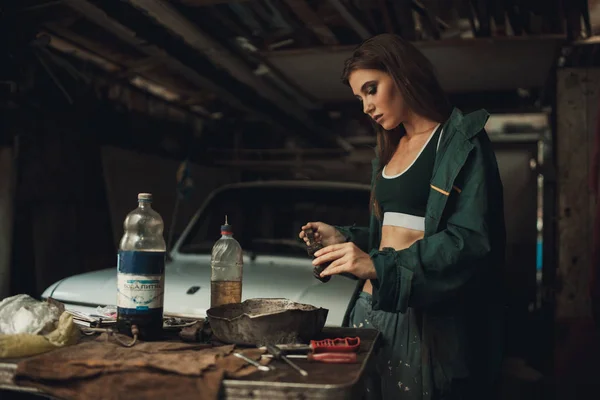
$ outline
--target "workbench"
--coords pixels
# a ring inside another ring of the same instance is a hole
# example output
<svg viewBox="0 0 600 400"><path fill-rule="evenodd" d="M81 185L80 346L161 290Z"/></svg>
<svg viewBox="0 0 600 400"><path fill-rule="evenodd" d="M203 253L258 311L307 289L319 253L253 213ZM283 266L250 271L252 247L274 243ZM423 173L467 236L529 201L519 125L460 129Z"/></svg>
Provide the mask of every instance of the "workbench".
<svg viewBox="0 0 600 400"><path fill-rule="evenodd" d="M267 372L257 371L243 378L237 379L224 379L223 384L224 399L325 399L329 400L344 399L361 399L363 394L363 384L366 373L373 368L374 360L374 353L378 345L380 335L378 331L373 329L339 328L325 327L317 339L360 336L361 344L358 354L358 362L354 364L331 364L310 362L303 359L293 358L292 361L309 373L307 377L302 376L291 367L282 361L273 360L272 365L277 369ZM15 385L14 376L19 360L0 360L0 390L27 392L43 395L38 389Z"/></svg>

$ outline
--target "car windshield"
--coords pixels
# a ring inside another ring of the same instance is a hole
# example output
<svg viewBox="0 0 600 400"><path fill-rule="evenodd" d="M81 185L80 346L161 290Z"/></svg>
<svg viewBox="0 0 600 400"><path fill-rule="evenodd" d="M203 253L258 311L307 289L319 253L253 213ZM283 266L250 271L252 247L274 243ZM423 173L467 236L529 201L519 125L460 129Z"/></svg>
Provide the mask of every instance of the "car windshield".
<svg viewBox="0 0 600 400"><path fill-rule="evenodd" d="M220 192L212 199L179 248L180 253L209 254L213 245L220 236L220 227L224 222L226 214L229 222L233 227L234 237L239 241L244 251L256 254L263 254L287 256L307 256L306 247L298 237L301 226L310 221L321 221L334 225L348 225L367 226L369 217L368 207L369 201L369 189L346 189L318 187L260 187L232 188Z"/></svg>

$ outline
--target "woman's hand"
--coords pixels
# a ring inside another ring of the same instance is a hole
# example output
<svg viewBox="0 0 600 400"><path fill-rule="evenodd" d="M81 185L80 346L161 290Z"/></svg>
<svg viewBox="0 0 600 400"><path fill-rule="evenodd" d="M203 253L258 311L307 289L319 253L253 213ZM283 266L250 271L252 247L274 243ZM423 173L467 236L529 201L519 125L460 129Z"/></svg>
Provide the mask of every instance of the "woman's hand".
<svg viewBox="0 0 600 400"><path fill-rule="evenodd" d="M327 262L332 262L321 274L322 277L325 276L343 273L350 273L361 279L376 279L377 275L374 265L369 255L364 252L353 243L343 243L328 246L316 252L313 262L314 266Z"/></svg>
<svg viewBox="0 0 600 400"><path fill-rule="evenodd" d="M308 243L308 240L305 235L304 230L307 229L313 229L314 233L315 240L322 243L324 247L325 246L341 243L345 242L345 237L338 231L333 226L326 224L322 222L308 222L306 225L302 226L299 236L303 240Z"/></svg>

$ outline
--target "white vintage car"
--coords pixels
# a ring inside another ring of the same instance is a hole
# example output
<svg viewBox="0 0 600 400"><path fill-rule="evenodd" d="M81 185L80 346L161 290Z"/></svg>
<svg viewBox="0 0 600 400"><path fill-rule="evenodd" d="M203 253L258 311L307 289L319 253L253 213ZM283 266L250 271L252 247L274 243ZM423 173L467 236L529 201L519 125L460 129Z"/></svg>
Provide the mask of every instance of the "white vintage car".
<svg viewBox="0 0 600 400"><path fill-rule="evenodd" d="M227 185L212 192L197 212L173 247L165 271L165 313L204 317L210 305L210 252L214 243L220 236L220 227L226 215L234 231L234 236L244 249L243 298L284 298L329 309L327 326L340 326L356 282L345 277L336 276L324 284L313 277L311 260L306 251L306 246L297 238L301 226L308 221L322 221L336 225L368 225L369 186L361 184L308 181L265 181ZM72 276L54 283L43 292L42 299L50 297L65 303L67 308L94 314L98 306L114 305L116 301L116 267Z"/></svg>

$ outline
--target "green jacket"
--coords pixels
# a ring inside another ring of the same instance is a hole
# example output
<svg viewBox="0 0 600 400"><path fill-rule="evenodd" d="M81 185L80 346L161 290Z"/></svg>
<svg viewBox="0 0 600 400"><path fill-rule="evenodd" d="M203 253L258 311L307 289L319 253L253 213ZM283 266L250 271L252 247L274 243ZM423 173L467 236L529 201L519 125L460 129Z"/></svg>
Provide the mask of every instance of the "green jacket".
<svg viewBox="0 0 600 400"><path fill-rule="evenodd" d="M503 269L505 257L505 230L502 185L494 152L484 127L489 115L484 109L465 115L455 108L444 127L434 166L426 212L424 238L406 249L399 251L389 248L380 250L381 221L371 214L370 227L336 227L347 238L370 255L377 273L377 279L373 280L373 309L404 314L409 306L420 313L422 324L419 329L427 349L421 349L425 373L431 374L436 387L447 385L453 378L470 377L481 380L482 384L492 383L498 377L503 351L504 328ZM349 315L364 281L360 281L344 318L344 325L348 326ZM372 164L374 181L379 162L376 158Z"/></svg>

